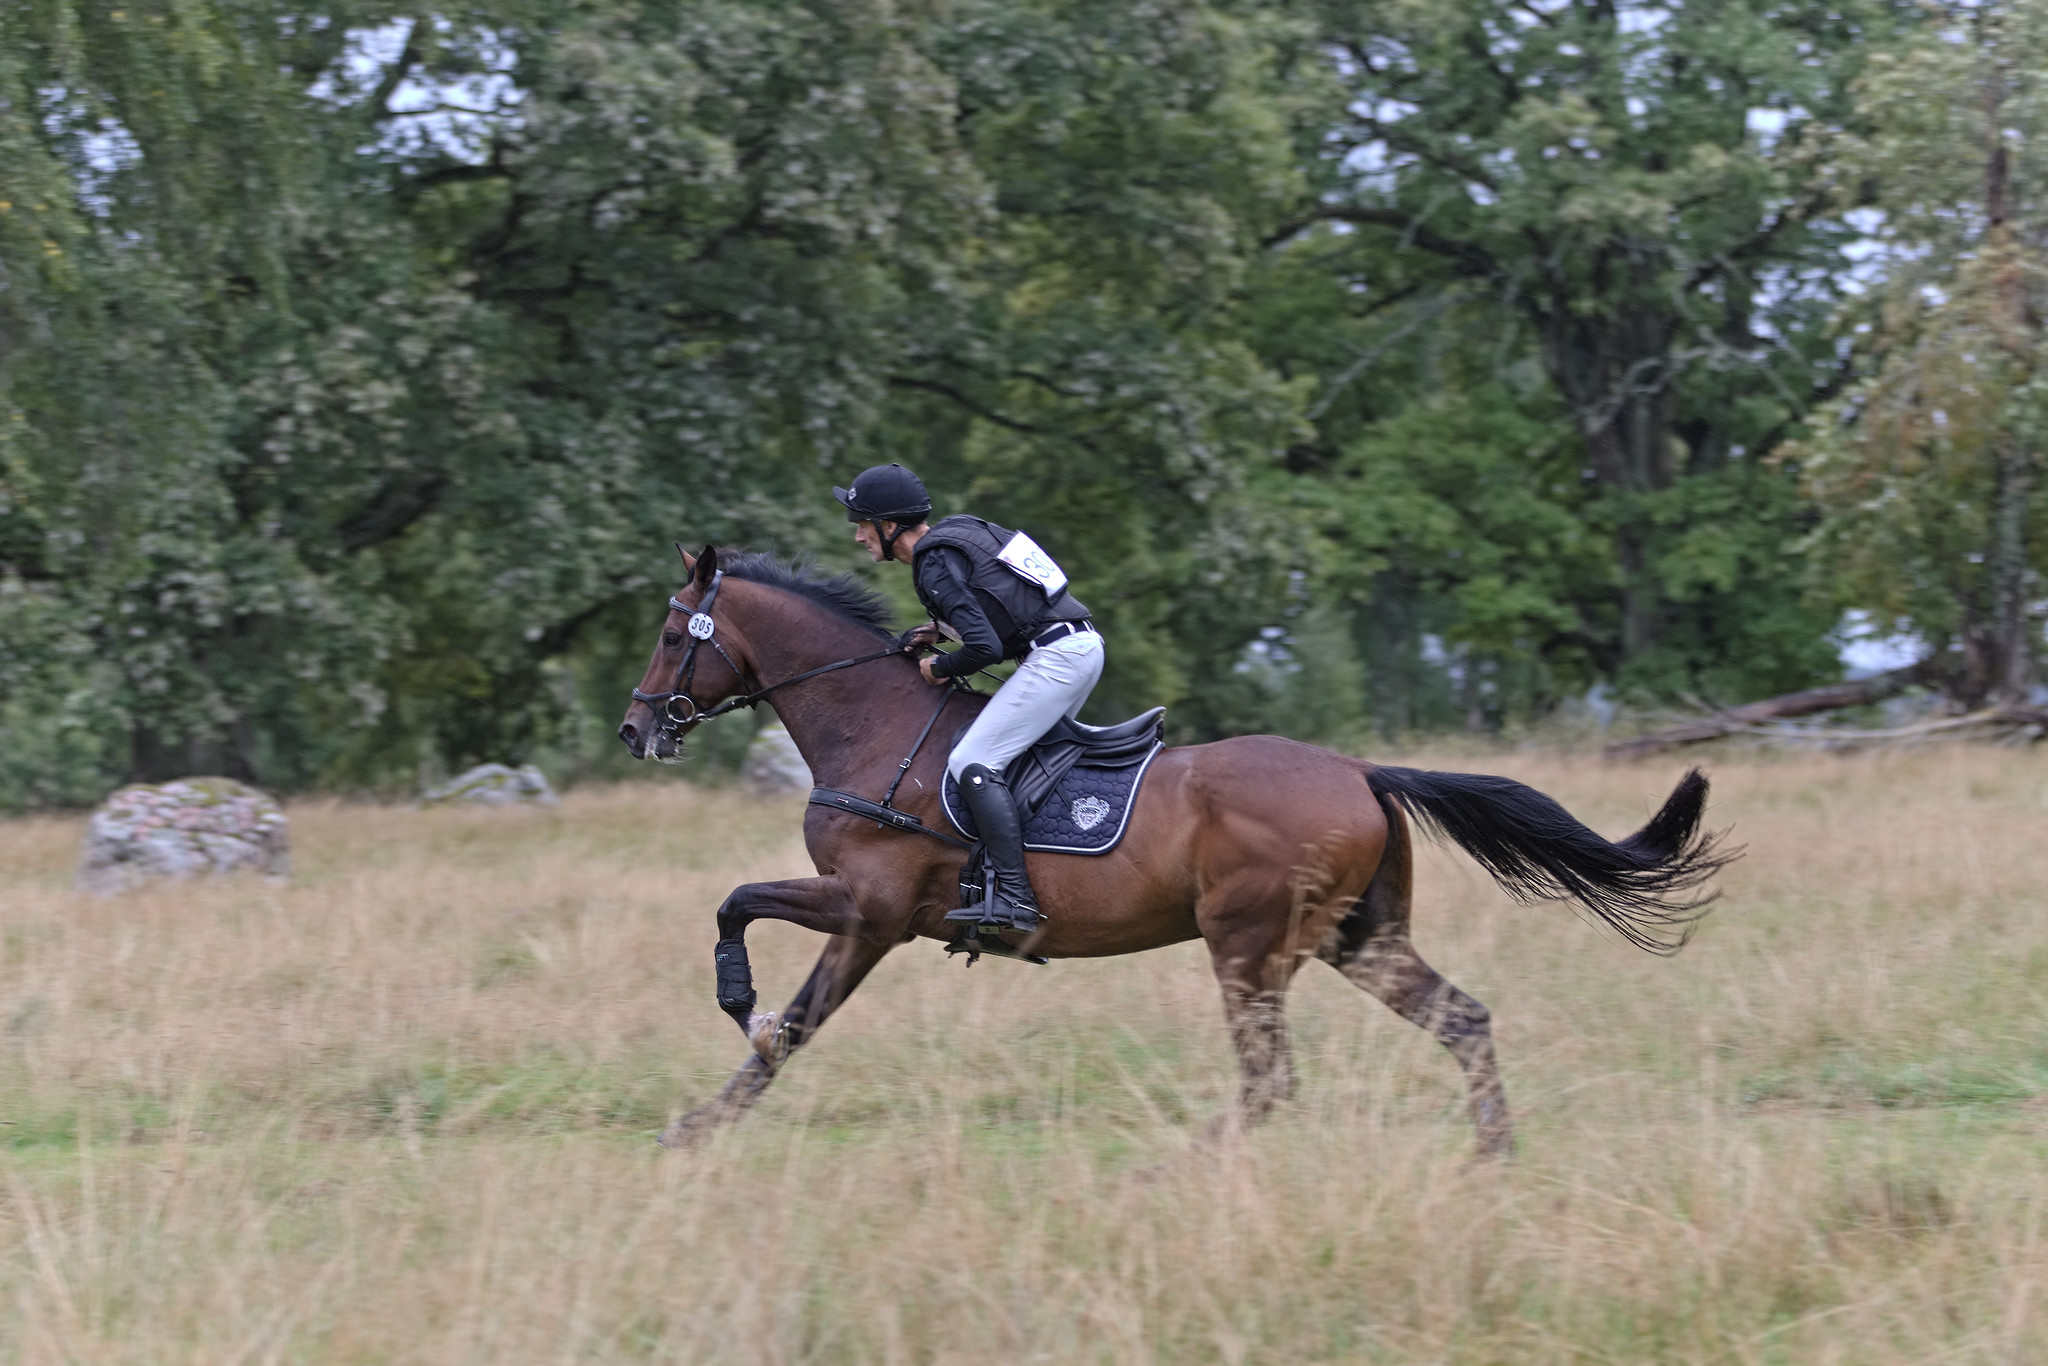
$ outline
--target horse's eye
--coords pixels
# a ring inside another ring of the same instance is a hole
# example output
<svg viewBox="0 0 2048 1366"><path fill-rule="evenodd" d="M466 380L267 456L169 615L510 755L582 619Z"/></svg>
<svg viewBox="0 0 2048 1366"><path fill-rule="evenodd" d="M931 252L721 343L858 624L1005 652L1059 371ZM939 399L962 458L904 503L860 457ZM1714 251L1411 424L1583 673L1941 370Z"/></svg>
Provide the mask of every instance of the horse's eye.
<svg viewBox="0 0 2048 1366"><path fill-rule="evenodd" d="M682 638L679 632L670 631L664 634L664 647L673 648L677 646L681 643Z"/></svg>

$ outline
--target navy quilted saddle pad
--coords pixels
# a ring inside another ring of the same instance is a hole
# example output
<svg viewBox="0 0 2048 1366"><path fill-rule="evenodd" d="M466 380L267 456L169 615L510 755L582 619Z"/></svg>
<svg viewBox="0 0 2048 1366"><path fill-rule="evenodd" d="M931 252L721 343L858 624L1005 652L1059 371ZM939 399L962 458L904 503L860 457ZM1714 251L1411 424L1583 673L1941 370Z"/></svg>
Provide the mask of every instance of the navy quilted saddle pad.
<svg viewBox="0 0 2048 1366"><path fill-rule="evenodd" d="M1027 850L1096 856L1111 851L1124 835L1142 779L1162 746L1159 708L1118 727L1094 728L1064 722L1067 734L1058 729L1009 766L1007 777L1026 809L1024 833ZM944 783L943 802L949 820L961 834L973 840L979 834L950 774Z"/></svg>

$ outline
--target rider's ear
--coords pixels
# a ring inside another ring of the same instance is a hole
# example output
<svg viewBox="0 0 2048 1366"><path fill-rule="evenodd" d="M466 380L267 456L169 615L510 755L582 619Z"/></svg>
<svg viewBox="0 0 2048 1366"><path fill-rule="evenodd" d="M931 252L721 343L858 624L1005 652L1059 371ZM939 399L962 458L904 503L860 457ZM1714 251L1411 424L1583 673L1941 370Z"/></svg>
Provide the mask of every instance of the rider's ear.
<svg viewBox="0 0 2048 1366"><path fill-rule="evenodd" d="M708 587L717 569L717 547L707 544L702 553L696 560L693 566L695 580L700 587Z"/></svg>

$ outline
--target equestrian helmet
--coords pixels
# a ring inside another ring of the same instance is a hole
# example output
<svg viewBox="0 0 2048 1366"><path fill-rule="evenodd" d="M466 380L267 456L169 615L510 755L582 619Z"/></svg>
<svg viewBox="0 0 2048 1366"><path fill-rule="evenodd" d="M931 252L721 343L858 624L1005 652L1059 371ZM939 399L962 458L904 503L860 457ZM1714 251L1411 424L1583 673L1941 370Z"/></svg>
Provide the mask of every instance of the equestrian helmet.
<svg viewBox="0 0 2048 1366"><path fill-rule="evenodd" d="M926 488L916 475L897 462L865 469L848 488L834 487L834 495L848 510L848 521L896 522L901 526L913 526L925 519L933 507Z"/></svg>

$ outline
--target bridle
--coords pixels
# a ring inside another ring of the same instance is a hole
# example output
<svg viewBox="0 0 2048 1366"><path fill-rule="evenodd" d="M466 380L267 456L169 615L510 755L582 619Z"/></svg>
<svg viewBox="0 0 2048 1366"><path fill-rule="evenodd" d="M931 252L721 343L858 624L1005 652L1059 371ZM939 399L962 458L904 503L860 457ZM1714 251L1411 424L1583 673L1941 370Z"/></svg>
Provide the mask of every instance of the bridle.
<svg viewBox="0 0 2048 1366"><path fill-rule="evenodd" d="M725 572L715 571L705 592L695 610L673 595L667 604L671 611L689 614L685 628L689 639L669 692L646 694L636 687L632 692L633 700L648 704L660 719L655 736L650 737L647 752L653 754L655 739L679 739L684 728L728 713L741 707L752 707L777 690L833 671L905 653L901 642L867 654L817 667L770 685L736 695L708 708L700 706L690 693L699 646L709 644L725 662L744 688L748 676L718 640L712 613Z"/></svg>

